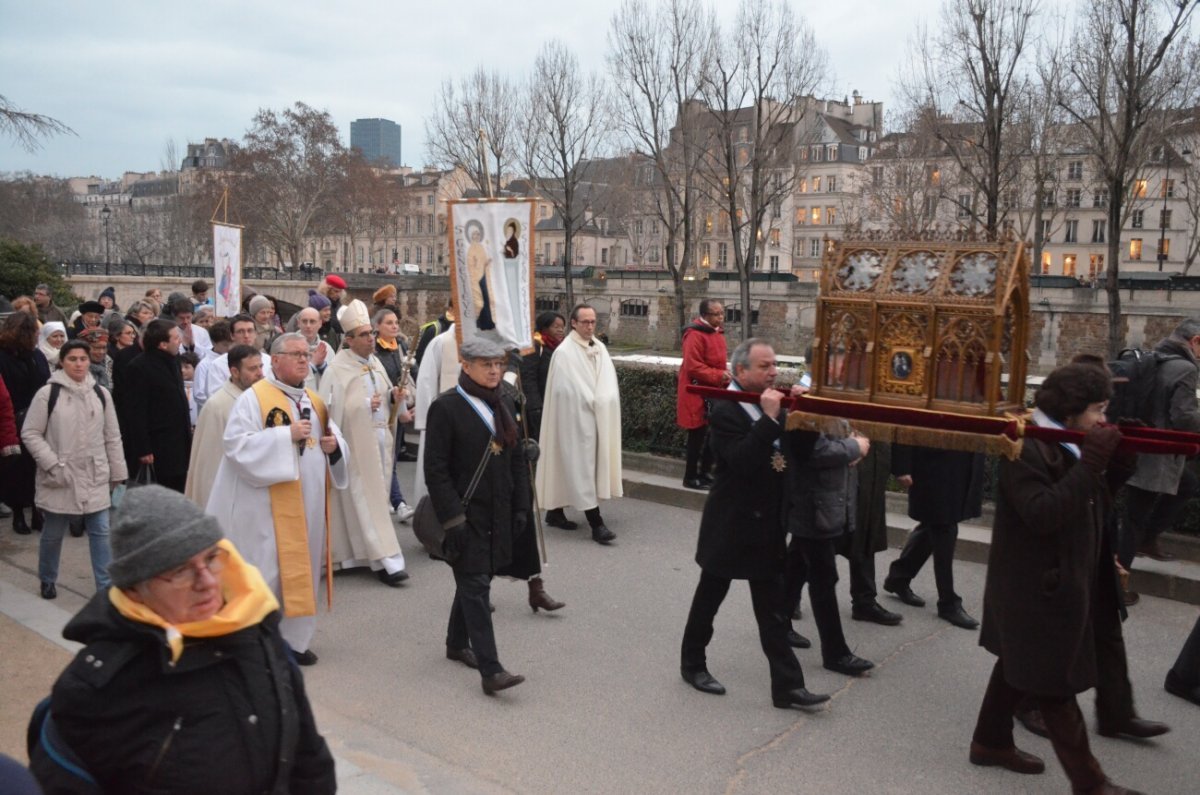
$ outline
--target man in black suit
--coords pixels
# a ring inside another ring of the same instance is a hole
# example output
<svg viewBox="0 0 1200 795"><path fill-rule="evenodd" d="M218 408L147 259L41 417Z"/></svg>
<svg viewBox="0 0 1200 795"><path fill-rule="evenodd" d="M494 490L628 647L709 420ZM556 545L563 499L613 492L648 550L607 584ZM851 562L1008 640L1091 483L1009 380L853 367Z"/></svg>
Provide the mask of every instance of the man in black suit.
<svg viewBox="0 0 1200 795"><path fill-rule="evenodd" d="M681 652L681 672L684 680L702 692L719 695L726 691L707 669L705 649L711 639L714 619L733 579L748 579L761 645L770 665L772 700L778 708L811 707L828 700L828 696L810 693L805 687L802 669L787 641L788 622L784 614L783 575L786 550L782 511L785 482L783 455L779 447L784 428L783 394L772 388L777 373L774 350L766 340L751 338L737 346L730 360L734 378L728 389L762 393L760 406L715 400L710 417L710 444L716 457L715 477L702 516L696 559L702 570L685 627Z"/></svg>
<svg viewBox="0 0 1200 795"><path fill-rule="evenodd" d="M526 529L531 502L528 468L518 435L511 400L499 389L507 358L502 346L477 336L459 347L463 364L457 387L440 395L429 407L424 445L424 473L432 507L445 530L444 553L453 570L456 588L446 639L446 656L480 672L483 691L489 695L524 682L524 676L510 674L499 661L489 604L490 583L494 574L511 564L514 534Z"/></svg>
<svg viewBox="0 0 1200 795"><path fill-rule="evenodd" d="M153 466L157 483L180 492L184 491L190 454L191 432L190 412L178 358L182 338L177 324L171 320L157 319L148 323L143 339L143 352L130 362L125 372L120 389L122 397L118 404L119 418L130 473L136 473L141 465Z"/></svg>

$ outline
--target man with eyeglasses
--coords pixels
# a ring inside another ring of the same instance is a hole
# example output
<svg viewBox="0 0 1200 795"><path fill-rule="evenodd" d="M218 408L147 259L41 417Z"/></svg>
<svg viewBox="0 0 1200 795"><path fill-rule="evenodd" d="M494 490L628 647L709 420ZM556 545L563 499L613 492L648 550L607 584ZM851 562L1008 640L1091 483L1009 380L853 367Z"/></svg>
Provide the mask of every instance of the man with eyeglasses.
<svg viewBox="0 0 1200 795"><path fill-rule="evenodd" d="M30 735L38 739L31 751L31 770L46 792L274 792L333 793L336 789L334 759L316 727L301 675L291 663L279 629L279 603L262 576L222 534L219 524L180 494L152 485L129 491L116 513L111 533L113 586L96 594L63 630L63 636L84 646L55 682L48 708L36 710ZM84 775L95 783L86 788Z"/></svg>
<svg viewBox="0 0 1200 795"><path fill-rule="evenodd" d="M615 368L604 344L596 338L597 316L593 308L581 304L574 308L570 317L571 332L556 349L551 359L545 391L541 429L541 455L536 472L536 486L540 504L547 509L546 523L568 531L578 526L566 517L563 509L568 505L583 511L591 529L593 540L602 545L609 545L617 537L605 524L600 514L599 500L623 496L622 475L620 397Z"/></svg>
<svg viewBox="0 0 1200 795"><path fill-rule="evenodd" d="M404 406L403 390L393 387L383 366L374 355L375 333L366 307L362 301L354 300L338 310L338 319L345 333L343 349L336 354L321 380L320 395L328 406L333 421L342 431L351 449L346 462L350 484L349 489L331 494L330 519L331 554L334 565L343 569L369 567L384 585L398 587L409 577L389 510L389 493L394 462L394 439L397 419L406 422L412 417Z"/></svg>
<svg viewBox="0 0 1200 795"><path fill-rule="evenodd" d="M723 327L725 313L723 305L719 300L705 298L700 303L698 316L682 332L682 362L678 376L677 395L677 424L687 432L685 473L683 483L686 488L708 490L714 482L710 474L713 464L712 447L707 443L708 427L708 413L703 398L685 391L688 386L694 384L718 388L727 386L731 380L727 359L728 353Z"/></svg>
<svg viewBox="0 0 1200 795"><path fill-rule="evenodd" d="M309 647L315 631L318 591L327 558L328 538L326 495L329 485L339 489L347 487L346 445L322 398L304 387L310 356L307 341L299 333L286 333L276 338L271 348L272 373L242 393L235 402L223 436L223 455L207 505L207 511L218 518L227 535L259 570L282 604L284 617L279 628L302 666L314 664L318 658ZM331 582L326 578L326 601L331 601Z"/></svg>

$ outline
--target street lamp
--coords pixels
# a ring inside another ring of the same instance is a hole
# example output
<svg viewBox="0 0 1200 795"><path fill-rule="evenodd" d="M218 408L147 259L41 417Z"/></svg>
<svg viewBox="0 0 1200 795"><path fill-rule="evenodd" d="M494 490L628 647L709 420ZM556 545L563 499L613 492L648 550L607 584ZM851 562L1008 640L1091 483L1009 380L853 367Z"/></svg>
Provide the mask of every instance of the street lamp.
<svg viewBox="0 0 1200 795"><path fill-rule="evenodd" d="M105 244L105 254L106 274L110 261L109 236L109 223L111 214L111 210L108 206L104 206L100 213L104 224Z"/></svg>
<svg viewBox="0 0 1200 795"><path fill-rule="evenodd" d="M1163 158L1165 162L1165 173L1162 187L1163 203L1160 218L1160 238L1158 250L1158 270L1162 273L1164 263L1167 258L1165 247L1165 236L1166 232L1168 187L1170 183L1170 161L1167 148L1164 143L1163 150ZM1191 150L1186 148L1179 152L1182 158L1191 154Z"/></svg>

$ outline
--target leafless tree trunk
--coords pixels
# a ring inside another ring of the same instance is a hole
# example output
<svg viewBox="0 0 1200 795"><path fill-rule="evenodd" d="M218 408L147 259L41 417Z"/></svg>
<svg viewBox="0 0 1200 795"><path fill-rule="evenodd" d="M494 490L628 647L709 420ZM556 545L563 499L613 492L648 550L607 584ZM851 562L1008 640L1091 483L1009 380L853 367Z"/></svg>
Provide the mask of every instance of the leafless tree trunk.
<svg viewBox="0 0 1200 795"><path fill-rule="evenodd" d="M1108 191L1106 288L1109 313L1109 351L1114 357L1123 345L1119 271L1123 216L1137 170L1148 158L1149 145L1163 140L1152 132L1153 123L1163 119L1167 111L1193 102L1196 60L1194 44L1185 39L1195 4L1181 0L1096 0L1087 6L1078 25L1067 74L1067 89L1058 101L1075 123Z"/></svg>
<svg viewBox="0 0 1200 795"><path fill-rule="evenodd" d="M919 33L914 64L902 82L907 101L914 107L929 109L931 129L981 202L968 208L973 222L993 236L999 231L1002 216L1001 196L1018 179L1009 131L1014 117L1014 95L1021 83L1023 61L1038 0L949 0L942 6L942 22L938 34Z"/></svg>
<svg viewBox="0 0 1200 795"><path fill-rule="evenodd" d="M647 0L628 0L613 17L609 34L609 65L615 88L615 110L622 132L636 153L648 161L647 178L636 179L630 188L653 197L647 204L665 229L665 261L674 285L675 337L677 343L688 318L683 283L694 264L693 240L697 238L699 192L698 172L704 153L700 127L705 118L684 110L700 98L702 80L711 65L714 21L711 11L698 0L664 0L654 9Z"/></svg>
<svg viewBox="0 0 1200 795"><path fill-rule="evenodd" d="M567 303L573 307L575 300L571 269L574 262L573 238L586 219L589 198L580 189L587 178L586 161L603 154L608 141L610 115L607 92L602 78L596 74L584 75L574 54L561 42L554 40L544 45L536 60L527 88L527 100L521 104L527 115L522 137L522 164L534 184L551 202L560 216L564 226L564 272Z"/></svg>
<svg viewBox="0 0 1200 795"><path fill-rule="evenodd" d="M462 78L457 87L451 79L444 82L432 115L425 122L428 155L431 161L444 169L463 168L483 195L498 195L502 187L502 179L510 173L514 164L520 103L518 92L511 82L498 71L487 72L482 66L468 77Z"/></svg>
<svg viewBox="0 0 1200 795"><path fill-rule="evenodd" d="M714 27L715 42L712 65L702 82L702 94L708 117L704 122L706 158L701 174L714 201L728 214L735 262L740 280L741 326L743 339L752 336L751 275L755 268L755 255L765 216L774 202L782 202L792 191L797 173L794 152L803 135L803 121L808 107L801 99L817 93L827 77L827 59L809 25L793 13L786 0L741 0L733 29L726 32Z"/></svg>

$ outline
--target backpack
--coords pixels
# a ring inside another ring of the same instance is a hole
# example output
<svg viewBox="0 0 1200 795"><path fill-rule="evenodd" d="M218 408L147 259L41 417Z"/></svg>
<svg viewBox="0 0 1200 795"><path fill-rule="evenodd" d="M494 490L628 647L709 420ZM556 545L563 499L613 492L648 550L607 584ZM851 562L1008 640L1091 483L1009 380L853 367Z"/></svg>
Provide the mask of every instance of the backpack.
<svg viewBox="0 0 1200 795"><path fill-rule="evenodd" d="M1160 398L1157 375L1159 363L1183 357L1137 349L1123 349L1118 355L1117 359L1109 362L1108 366L1113 376L1113 393L1106 411L1106 419L1113 424L1123 420L1135 420L1147 426L1153 426L1156 400Z"/></svg>
<svg viewBox="0 0 1200 795"><path fill-rule="evenodd" d="M48 423L63 387L60 383L51 383L47 404L47 414L46 419ZM106 399L104 391L99 384L94 384L93 388L100 401L103 412L106 408Z"/></svg>

